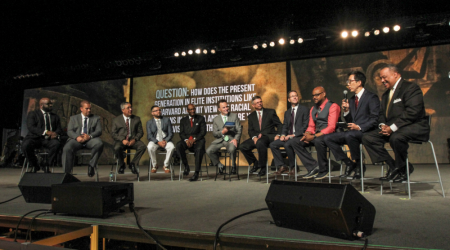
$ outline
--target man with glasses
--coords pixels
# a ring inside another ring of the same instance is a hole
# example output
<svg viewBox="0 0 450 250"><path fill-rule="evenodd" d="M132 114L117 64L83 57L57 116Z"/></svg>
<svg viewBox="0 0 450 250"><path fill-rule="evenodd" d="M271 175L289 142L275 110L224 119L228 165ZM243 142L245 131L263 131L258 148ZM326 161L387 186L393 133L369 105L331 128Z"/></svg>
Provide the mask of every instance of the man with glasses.
<svg viewBox="0 0 450 250"><path fill-rule="evenodd" d="M311 108L310 112L308 128L300 140L300 146L294 148L294 150L300 158L303 164L308 171L308 173L302 177L306 179L313 178L317 180L323 179L328 176L327 147L325 144L323 135L334 133L340 114L340 107L326 98L326 90L320 86L313 89L312 95L315 105ZM308 152L306 148L304 148L312 144L316 147L318 161L313 159L310 152Z"/></svg>
<svg viewBox="0 0 450 250"><path fill-rule="evenodd" d="M366 78L364 74L358 71L353 71L348 74L347 84L350 91L356 94L349 99L342 99L342 108L348 131L336 133L328 134L324 136L325 143L330 149L336 160L343 161L346 165L346 169L344 174L339 177L349 177L354 170L355 172L353 179L360 179L362 175L360 166L361 162L360 155L360 146L363 135L365 133L375 129L377 125L380 103L377 95L369 91L364 88ZM352 160L349 159L346 153L344 153L341 146L345 144L348 145Z"/></svg>
<svg viewBox="0 0 450 250"><path fill-rule="evenodd" d="M189 115L181 119L180 124L180 133L179 133L181 140L177 143L176 147L177 153L181 160L185 168L183 174L185 176L189 175L190 169L187 159L185 150L188 150L195 153L195 172L193 176L188 180L192 182L198 180L199 172L201 168L202 160L203 156L205 152L205 145L206 125L205 118L201 115L197 115L195 107L192 103L187 106L188 113Z"/></svg>
<svg viewBox="0 0 450 250"><path fill-rule="evenodd" d="M153 118L148 121L146 125L147 132L147 136L149 143L147 147L152 165L151 173L156 173L158 167L156 159L156 150L162 148L166 150L166 155L163 166L165 173L170 173L170 159L175 149L175 147L172 141L173 134L172 125L170 119L161 115L161 111L160 107L155 105L151 107L151 110Z"/></svg>
<svg viewBox="0 0 450 250"><path fill-rule="evenodd" d="M236 174L236 169L235 152L240 140L242 129L239 117L234 113L230 113L228 105L226 99L218 100L218 109L220 114L214 118L213 123L213 136L216 138L211 144L206 151L212 162L214 166L218 166L219 172L221 174L223 174L224 165L220 163L217 152L221 147L226 147L226 149L230 154L230 159L232 167L231 174ZM229 125L225 125L228 121Z"/></svg>

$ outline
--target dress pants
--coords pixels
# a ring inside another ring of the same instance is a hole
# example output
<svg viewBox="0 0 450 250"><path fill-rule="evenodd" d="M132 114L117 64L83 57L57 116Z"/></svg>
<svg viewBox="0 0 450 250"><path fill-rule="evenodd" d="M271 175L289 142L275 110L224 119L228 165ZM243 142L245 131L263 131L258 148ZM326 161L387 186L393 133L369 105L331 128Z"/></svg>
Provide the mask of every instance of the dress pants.
<svg viewBox="0 0 450 250"><path fill-rule="evenodd" d="M114 151L117 158L120 166L124 163L124 158L123 151L127 150L128 149L135 149L136 151L132 161L130 161L136 165L138 165L140 160L142 156L146 150L146 148L145 144L141 141L136 141L134 145L132 146L126 146L120 141L116 141L114 145Z"/></svg>
<svg viewBox="0 0 450 250"><path fill-rule="evenodd" d="M258 165L257 167L265 170L266 169L267 159L267 150L270 144L270 140L268 136L263 136L259 139L258 140L256 144L255 144L253 140L250 138L243 142L240 146L240 150L246 159L249 165L253 163L257 160L255 156L252 151L252 150L256 148L259 156Z"/></svg>
<svg viewBox="0 0 450 250"><path fill-rule="evenodd" d="M150 157L151 162L153 167L154 167L157 165L156 156L156 152L160 146L152 141L150 141L147 147ZM165 148L167 152L166 155L164 162L164 166L166 167L169 167L170 163L170 159L175 149L175 147L173 143L168 141Z"/></svg>
<svg viewBox="0 0 450 250"><path fill-rule="evenodd" d="M319 171L322 172L328 171L327 167L328 163L327 158L327 148L323 139L324 136L320 136L308 143L299 140L298 144L296 143L292 144L295 152L299 157L302 163L309 172L317 166L319 166ZM311 154L306 148L310 146L310 144L316 147L318 162L313 158Z"/></svg>
<svg viewBox="0 0 450 250"><path fill-rule="evenodd" d="M48 140L43 138L25 138L22 144L22 150L25 154L25 155L29 162L32 167L38 166L37 158L34 150L39 148L42 147L47 148L49 151L48 156L48 160L47 164L52 167L55 163L55 159L60 147L60 141L56 139L52 139Z"/></svg>
<svg viewBox="0 0 450 250"><path fill-rule="evenodd" d="M277 167L282 166L284 166L284 161L281 152L280 147L284 147L286 151L289 163L289 166L292 170L295 166L295 153L293 144L299 144L299 141L300 142L298 137L294 137L286 141L276 140L270 143L270 147L274 158L275 164Z"/></svg>
<svg viewBox="0 0 450 250"><path fill-rule="evenodd" d="M190 148L187 145L185 141L179 141L176 146L176 150L184 166L188 166L188 163L186 155L186 150L188 150L195 153L195 171L200 171L203 157L205 152L205 139L201 139L203 140L196 141L194 145Z"/></svg>
<svg viewBox="0 0 450 250"><path fill-rule="evenodd" d="M232 143L225 141L223 141L219 143L212 143L208 148L206 151L214 166L217 166L220 161L219 160L219 156L217 155L217 151L222 147L226 147L226 149L230 154L230 160L232 164L232 167L235 168L236 166L236 147Z"/></svg>
<svg viewBox="0 0 450 250"><path fill-rule="evenodd" d="M344 160L348 158L346 153L342 149L341 145L347 144L350 150L351 155L352 159L356 161L360 160L360 146L363 134L360 130L353 130L349 131L328 134L323 136L325 143L330 149L334 156L336 160L340 161Z"/></svg>
<svg viewBox="0 0 450 250"><path fill-rule="evenodd" d="M71 173L73 168L74 160L74 153L80 149L91 149L91 158L89 162L90 166L95 168L97 166L98 160L103 150L104 145L102 141L99 137L95 138L91 139L84 144L77 142L76 139L69 139L65 145L63 149L62 162L63 160L63 168L65 173Z"/></svg>

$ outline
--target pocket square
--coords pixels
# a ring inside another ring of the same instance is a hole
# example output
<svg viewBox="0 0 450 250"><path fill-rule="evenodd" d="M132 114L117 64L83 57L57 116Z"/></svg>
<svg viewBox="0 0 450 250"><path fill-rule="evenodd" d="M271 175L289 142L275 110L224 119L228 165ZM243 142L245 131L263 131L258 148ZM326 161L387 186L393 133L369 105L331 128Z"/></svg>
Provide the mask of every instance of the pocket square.
<svg viewBox="0 0 450 250"><path fill-rule="evenodd" d="M398 102L401 102L401 99L399 97L397 100L396 98L393 102L394 104Z"/></svg>

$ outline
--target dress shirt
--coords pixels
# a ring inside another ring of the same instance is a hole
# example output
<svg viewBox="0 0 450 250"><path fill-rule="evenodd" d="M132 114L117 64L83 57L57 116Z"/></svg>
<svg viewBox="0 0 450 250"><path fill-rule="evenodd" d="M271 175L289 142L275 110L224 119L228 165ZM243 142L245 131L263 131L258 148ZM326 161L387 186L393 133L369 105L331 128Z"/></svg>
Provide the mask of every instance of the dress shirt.
<svg viewBox="0 0 450 250"><path fill-rule="evenodd" d="M336 122L337 124L340 114L340 106L335 103L334 103L330 106L329 110L328 121L328 126L320 131L324 134L329 134L335 132L336 126ZM311 108L310 113L310 117L308 127L306 131L312 133L310 134L315 134L315 131L316 125L313 119L312 112L313 108ZM323 103L319 106L322 111L323 109L328 102L328 99L325 99Z"/></svg>

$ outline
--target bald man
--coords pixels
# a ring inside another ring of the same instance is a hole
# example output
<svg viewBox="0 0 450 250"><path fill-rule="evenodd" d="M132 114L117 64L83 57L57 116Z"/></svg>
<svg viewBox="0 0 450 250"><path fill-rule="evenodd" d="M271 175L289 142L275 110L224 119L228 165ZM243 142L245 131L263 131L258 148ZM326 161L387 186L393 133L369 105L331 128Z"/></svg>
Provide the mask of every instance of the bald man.
<svg viewBox="0 0 450 250"><path fill-rule="evenodd" d="M43 97L39 102L39 109L29 112L27 118L27 123L28 133L23 142L22 149L29 163L32 172L36 172L40 170L34 150L43 147L49 149L47 161L42 167L44 172L49 173L49 166L53 166L55 163L55 158L60 146L60 142L59 140L62 130L59 116L56 114L51 112L53 105L49 98Z"/></svg>

